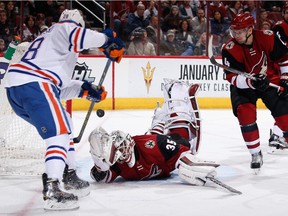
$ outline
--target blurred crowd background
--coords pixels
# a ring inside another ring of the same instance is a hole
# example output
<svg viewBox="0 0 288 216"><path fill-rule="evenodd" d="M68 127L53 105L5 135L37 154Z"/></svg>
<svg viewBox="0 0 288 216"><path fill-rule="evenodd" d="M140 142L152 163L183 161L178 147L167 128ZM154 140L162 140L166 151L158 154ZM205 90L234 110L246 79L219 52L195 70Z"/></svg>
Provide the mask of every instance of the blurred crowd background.
<svg viewBox="0 0 288 216"><path fill-rule="evenodd" d="M33 41L37 36L45 31L52 25L57 22L63 10L68 9L78 9L82 12L85 22L86 27L92 29L99 31L106 27L111 27L126 44L125 55L166 56L201 56L207 54L207 40L210 35L213 35L213 49L214 55L221 55L221 47L226 41L230 39L229 26L232 19L239 13L249 13L255 18L255 28L260 29L271 30L274 24L284 18L283 6L287 5L285 1L272 1L260 0L238 1L223 1L217 0L213 1L199 0L159 0L135 1L131 0L121 1L106 1L84 0L86 1L68 0L61 1L53 0L42 1L30 0L27 1L0 1L0 54L5 52L14 35L19 35L23 41ZM101 55L102 53L97 49L92 49L81 52L84 54L92 54Z"/></svg>

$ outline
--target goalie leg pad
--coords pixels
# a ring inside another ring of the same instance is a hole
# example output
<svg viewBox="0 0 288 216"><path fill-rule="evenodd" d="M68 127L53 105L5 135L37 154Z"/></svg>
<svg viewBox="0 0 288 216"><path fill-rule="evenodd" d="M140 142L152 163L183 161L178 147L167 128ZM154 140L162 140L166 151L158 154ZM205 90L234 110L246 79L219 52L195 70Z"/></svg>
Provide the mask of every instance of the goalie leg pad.
<svg viewBox="0 0 288 216"><path fill-rule="evenodd" d="M170 131L176 128L187 128L189 135L188 141L189 140L193 154L197 154L199 149L200 143L200 117L198 104L196 99L196 95L199 88L199 84L189 85L184 81L164 79L165 82L164 87L164 104L162 108L165 107L166 111L165 128Z"/></svg>
<svg viewBox="0 0 288 216"><path fill-rule="evenodd" d="M186 152L181 155L176 164L176 168L178 168L178 174L182 180L191 184L199 186L203 186L206 183L207 179L206 177L215 177L217 174L215 170L219 165L214 162L201 160L197 159L194 155L191 154L191 152Z"/></svg>
<svg viewBox="0 0 288 216"><path fill-rule="evenodd" d="M195 95L198 92L199 86L198 84L193 84L189 89L189 96L192 107L194 119L195 119L193 127L191 129L191 134L194 134L194 139L190 141L192 152L194 155L198 153L200 145L201 137L201 121L200 116L198 103Z"/></svg>
<svg viewBox="0 0 288 216"><path fill-rule="evenodd" d="M164 96L164 100L165 104L167 107L167 111L171 113L177 113L179 117L186 118L191 113L192 109L191 105L189 101L189 94L188 92L190 85L182 81L176 80L172 80L164 79L165 82L163 90Z"/></svg>
<svg viewBox="0 0 288 216"><path fill-rule="evenodd" d="M189 140L191 148L193 154L197 154L199 149L200 143L200 120L198 104L195 96L199 87L198 83L191 86L185 82L177 80L164 79L164 85L162 86L164 97L164 105L160 108L158 102L158 105L154 112L153 120L152 122L151 129L149 129L148 133L153 134L159 134L178 133L182 136Z"/></svg>

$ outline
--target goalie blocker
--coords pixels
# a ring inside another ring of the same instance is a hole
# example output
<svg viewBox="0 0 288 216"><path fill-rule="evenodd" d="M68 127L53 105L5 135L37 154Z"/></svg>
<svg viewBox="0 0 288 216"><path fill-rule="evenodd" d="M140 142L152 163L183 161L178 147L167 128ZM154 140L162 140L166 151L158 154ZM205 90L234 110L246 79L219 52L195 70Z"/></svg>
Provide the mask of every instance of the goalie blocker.
<svg viewBox="0 0 288 216"><path fill-rule="evenodd" d="M207 177L212 177L214 178L217 174L215 170L220 165L213 162L205 161L197 159L194 155L190 154L191 153L184 152L178 160L176 164L176 168L178 168L178 173L180 178L185 181L191 184L195 185L202 186L206 183L207 179Z"/></svg>

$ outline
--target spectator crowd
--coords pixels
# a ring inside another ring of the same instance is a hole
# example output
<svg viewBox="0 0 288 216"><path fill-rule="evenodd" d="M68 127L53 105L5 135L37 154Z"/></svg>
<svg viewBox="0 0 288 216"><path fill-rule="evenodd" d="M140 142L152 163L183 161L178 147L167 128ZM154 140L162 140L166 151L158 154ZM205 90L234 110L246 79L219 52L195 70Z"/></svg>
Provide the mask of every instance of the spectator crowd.
<svg viewBox="0 0 288 216"><path fill-rule="evenodd" d="M118 35L126 44L125 55L138 55L153 56L157 55L190 56L206 55L207 39L209 35L213 35L213 51L215 55L221 55L221 47L226 41L230 39L229 26L232 19L239 13L250 13L256 21L255 28L258 29L271 30L274 24L278 21L282 20L282 9L286 2L284 1L248 0L244 1L224 1L216 0L212 1L200 0L147 0L139 1L128 0L124 1L97 1L100 5L106 9L105 18L107 25L113 28ZM103 24L96 19L80 5L76 2L51 0L44 1L29 0L25 1L0 1L0 53L4 53L12 39L14 35L20 35L23 41L32 41L39 35L60 19L60 15L64 9L78 8L83 14L85 24L87 28L94 28L98 30L103 28ZM82 1L84 5L98 17L103 19L104 13L91 1ZM95 53L92 50L85 53Z"/></svg>

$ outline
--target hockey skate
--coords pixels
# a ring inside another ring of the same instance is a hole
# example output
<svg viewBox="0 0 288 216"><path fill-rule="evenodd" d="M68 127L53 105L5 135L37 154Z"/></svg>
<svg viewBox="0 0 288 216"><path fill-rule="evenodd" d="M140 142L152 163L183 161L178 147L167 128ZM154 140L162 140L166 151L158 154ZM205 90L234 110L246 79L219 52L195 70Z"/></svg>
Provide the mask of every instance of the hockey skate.
<svg viewBox="0 0 288 216"><path fill-rule="evenodd" d="M76 173L76 170L72 169L68 169L68 166L66 166L64 171L63 178L62 182L64 183L64 188L67 192L72 193L76 195L80 198L84 197L90 194L89 183L88 181L85 181L79 178Z"/></svg>
<svg viewBox="0 0 288 216"><path fill-rule="evenodd" d="M270 148L271 149L267 152L271 153L273 153L277 150L281 150L288 149L288 143L286 142L284 137L281 137L271 132L273 131L271 129L270 132L269 144L268 144Z"/></svg>
<svg viewBox="0 0 288 216"><path fill-rule="evenodd" d="M46 210L51 210L49 211L56 210L74 210L79 208L78 199L78 197L70 193L68 193L64 192L59 189L60 182L56 179L54 179L48 178L46 173L45 172L42 176L43 186L43 190L44 208Z"/></svg>
<svg viewBox="0 0 288 216"><path fill-rule="evenodd" d="M263 164L263 156L261 150L260 152L252 154L251 168L252 169L254 170L255 174L259 174L258 173Z"/></svg>

